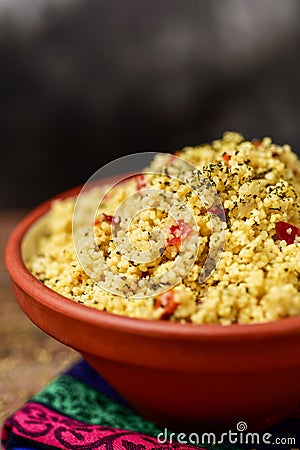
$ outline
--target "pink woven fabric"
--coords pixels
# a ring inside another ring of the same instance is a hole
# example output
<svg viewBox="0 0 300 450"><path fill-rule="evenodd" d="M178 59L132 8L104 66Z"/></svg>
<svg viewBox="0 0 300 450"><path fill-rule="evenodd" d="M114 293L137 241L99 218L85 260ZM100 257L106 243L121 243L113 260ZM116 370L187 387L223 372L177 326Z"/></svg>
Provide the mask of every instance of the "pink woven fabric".
<svg viewBox="0 0 300 450"><path fill-rule="evenodd" d="M201 450L201 448L183 444L166 442L162 444L154 437L144 435L140 433L108 427L86 424L59 414L38 403L30 402L24 406L21 410L17 411L3 429L3 439L7 435L9 430L16 436L44 445L64 450L87 450L91 449L116 450L194 450Z"/></svg>

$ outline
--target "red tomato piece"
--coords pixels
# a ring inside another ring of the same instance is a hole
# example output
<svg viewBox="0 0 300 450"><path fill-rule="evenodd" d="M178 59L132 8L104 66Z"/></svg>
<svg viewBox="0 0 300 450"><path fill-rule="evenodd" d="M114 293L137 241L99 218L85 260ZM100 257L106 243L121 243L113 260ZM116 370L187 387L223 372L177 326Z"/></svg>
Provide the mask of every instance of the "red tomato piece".
<svg viewBox="0 0 300 450"><path fill-rule="evenodd" d="M257 139L253 139L252 142L255 147L260 147L261 145L261 141Z"/></svg>
<svg viewBox="0 0 300 450"><path fill-rule="evenodd" d="M294 243L297 236L300 236L300 228L286 222L280 221L276 224L276 233L279 239L281 240L285 240L288 245L292 244Z"/></svg>
<svg viewBox="0 0 300 450"><path fill-rule="evenodd" d="M227 153L226 152L223 156L223 159L227 166L229 166L229 162L231 158L231 156Z"/></svg>
<svg viewBox="0 0 300 450"><path fill-rule="evenodd" d="M95 225L99 225L103 221L111 224L112 223L116 223L117 221L117 220L114 216L103 213L101 215L101 220L100 218L96 218L94 223Z"/></svg>
<svg viewBox="0 0 300 450"><path fill-rule="evenodd" d="M135 177L136 186L138 191L147 187L146 179L145 179L144 175L140 174Z"/></svg>
<svg viewBox="0 0 300 450"><path fill-rule="evenodd" d="M103 214L103 220L109 223L112 223L114 219L115 218L111 215L108 215L104 213Z"/></svg>
<svg viewBox="0 0 300 450"><path fill-rule="evenodd" d="M165 320L169 318L171 314L175 311L178 305L179 304L174 301L174 292L173 290L169 290L159 295L155 300L154 310L155 309L157 309L161 307L165 309L164 310L160 318L160 319Z"/></svg>
<svg viewBox="0 0 300 450"><path fill-rule="evenodd" d="M181 244L182 239L184 239L189 236L192 232L193 231L191 227L182 220L178 220L177 224L170 227L170 230L171 234L175 237L167 239L167 244L177 246Z"/></svg>

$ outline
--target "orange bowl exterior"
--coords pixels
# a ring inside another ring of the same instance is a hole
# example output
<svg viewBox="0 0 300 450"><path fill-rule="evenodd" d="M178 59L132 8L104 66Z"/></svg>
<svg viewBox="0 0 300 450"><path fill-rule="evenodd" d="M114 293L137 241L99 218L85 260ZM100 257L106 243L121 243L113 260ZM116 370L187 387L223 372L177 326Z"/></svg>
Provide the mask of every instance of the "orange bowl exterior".
<svg viewBox="0 0 300 450"><path fill-rule="evenodd" d="M26 268L22 260L21 246L24 235L35 222L51 208L52 198L33 210L13 230L6 247L6 263L16 298L26 315L39 327L54 338L75 349L139 412L162 427L182 431L204 432L233 429L239 420L247 421L249 431L265 429L286 417L296 408L300 398L300 316L263 324L222 326L217 324L196 325L128 318L90 308L66 298L48 288L34 277ZM78 195L80 187L60 194L60 198Z"/></svg>

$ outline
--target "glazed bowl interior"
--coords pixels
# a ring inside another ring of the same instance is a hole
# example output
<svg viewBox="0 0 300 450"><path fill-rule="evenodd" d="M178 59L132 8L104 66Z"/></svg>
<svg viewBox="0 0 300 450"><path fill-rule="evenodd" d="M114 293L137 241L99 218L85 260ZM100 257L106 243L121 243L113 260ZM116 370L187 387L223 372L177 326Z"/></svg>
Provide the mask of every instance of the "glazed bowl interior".
<svg viewBox="0 0 300 450"><path fill-rule="evenodd" d="M21 243L21 253L22 259L25 265L30 259L33 255L37 253L38 249L38 243L41 237L47 233L47 226L49 213L46 213L35 222L28 230L24 236Z"/></svg>

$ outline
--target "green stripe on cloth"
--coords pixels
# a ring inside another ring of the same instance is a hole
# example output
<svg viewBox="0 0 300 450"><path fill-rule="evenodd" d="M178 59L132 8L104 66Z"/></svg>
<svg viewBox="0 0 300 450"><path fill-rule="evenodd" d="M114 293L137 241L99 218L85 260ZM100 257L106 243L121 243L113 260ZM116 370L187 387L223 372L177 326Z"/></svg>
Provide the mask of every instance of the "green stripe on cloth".
<svg viewBox="0 0 300 450"><path fill-rule="evenodd" d="M138 432L156 437L162 430L158 428L155 424L143 418L128 408L116 402L104 394L81 381L67 375L61 375L55 379L41 391L33 397L33 401L40 403L56 411L73 419L89 424L106 426ZM210 450L243 450L243 449L227 445L218 446L206 444L203 446Z"/></svg>
<svg viewBox="0 0 300 450"><path fill-rule="evenodd" d="M111 398L80 381L67 375L62 375L53 381L40 392L33 397L33 401L38 402L74 419L90 424L106 426L130 430L153 435L157 435L161 430L156 427L152 422L147 421L124 406L112 400Z"/></svg>

